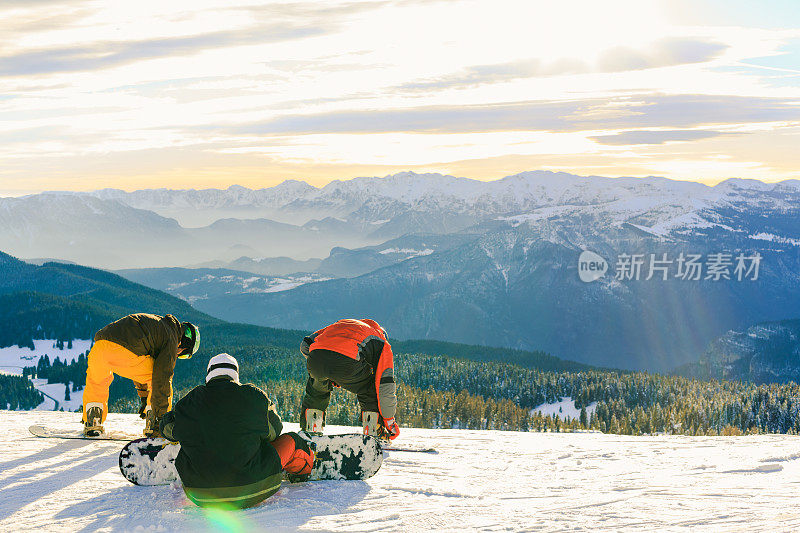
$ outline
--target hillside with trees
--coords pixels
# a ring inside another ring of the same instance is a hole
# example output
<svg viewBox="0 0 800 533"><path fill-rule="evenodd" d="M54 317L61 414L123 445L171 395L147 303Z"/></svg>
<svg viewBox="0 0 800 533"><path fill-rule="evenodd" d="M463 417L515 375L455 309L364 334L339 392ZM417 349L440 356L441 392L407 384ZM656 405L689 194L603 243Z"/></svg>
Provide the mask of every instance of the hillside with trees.
<svg viewBox="0 0 800 533"><path fill-rule="evenodd" d="M600 369L554 357L550 354L434 341L394 341L399 403L397 419L416 427L555 431L585 429L624 434L669 433L692 434L734 434L750 432L797 433L800 429L800 389L795 382L768 385ZM92 338L97 329L130 312L172 313L201 325L203 343L194 358L176 363L174 382L177 399L204 380L208 358L225 351L240 360L242 380L257 383L276 401L283 419L296 422L307 373L297 345L307 332L228 323L209 317L191 308L186 302L99 270L53 262L37 267L1 254L0 271L4 276L0 289L0 345L30 346L33 338L51 338L67 344L74 338ZM42 358L35 367L26 367L24 376L0 376L1 402L14 409L30 409L42 401L27 377L38 377L79 390L85 385L86 358L82 356L68 364L58 359ZM354 395L335 390L328 412L329 424L355 424L359 411ZM112 410L134 412L138 403L130 380L116 378L111 385ZM572 397L581 415L569 421L536 413L534 407Z"/></svg>

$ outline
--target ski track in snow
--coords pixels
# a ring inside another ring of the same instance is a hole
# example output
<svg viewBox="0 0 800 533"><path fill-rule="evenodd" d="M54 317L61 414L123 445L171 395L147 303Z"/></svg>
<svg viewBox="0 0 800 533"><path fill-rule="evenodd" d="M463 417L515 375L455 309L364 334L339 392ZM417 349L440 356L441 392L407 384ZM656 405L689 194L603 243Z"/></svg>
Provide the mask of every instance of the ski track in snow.
<svg viewBox="0 0 800 533"><path fill-rule="evenodd" d="M439 454L388 452L381 470L370 480L285 484L278 493L251 510L232 512L202 510L186 500L179 483L159 487L137 487L127 482L118 471L119 442L46 439L29 436L28 425L80 428L76 413L0 411L0 434L5 444L0 451L0 531L38 530L53 531L403 531L795 531L800 529L800 511L796 501L800 470L800 439L791 436L771 435L738 437L624 436L593 433L524 433L485 431L404 429L397 443L435 445ZM106 424L109 429L138 433L143 423L136 415L111 414ZM352 432L354 428L330 427L329 433ZM297 429L295 424L286 424L286 430Z"/></svg>

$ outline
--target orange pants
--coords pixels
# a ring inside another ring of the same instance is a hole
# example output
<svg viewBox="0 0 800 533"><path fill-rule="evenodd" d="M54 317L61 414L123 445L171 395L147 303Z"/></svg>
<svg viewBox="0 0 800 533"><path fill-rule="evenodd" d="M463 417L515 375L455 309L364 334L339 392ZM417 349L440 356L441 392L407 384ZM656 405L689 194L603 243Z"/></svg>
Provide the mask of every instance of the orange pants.
<svg viewBox="0 0 800 533"><path fill-rule="evenodd" d="M149 406L152 392L152 378L154 359L148 356L138 356L120 345L106 340L99 340L92 347L88 356L88 363L86 385L83 394L84 422L86 418L86 406L92 402L102 403L103 407L102 421L105 421L108 411L109 387L114 378L114 374L133 380L137 384L147 385ZM168 405L172 404L172 392L169 393Z"/></svg>
<svg viewBox="0 0 800 533"><path fill-rule="evenodd" d="M291 434L286 433L281 435L271 443L278 453L281 462L281 466L287 473L305 475L311 472L314 459L314 453L310 454L303 450L297 447L294 439Z"/></svg>

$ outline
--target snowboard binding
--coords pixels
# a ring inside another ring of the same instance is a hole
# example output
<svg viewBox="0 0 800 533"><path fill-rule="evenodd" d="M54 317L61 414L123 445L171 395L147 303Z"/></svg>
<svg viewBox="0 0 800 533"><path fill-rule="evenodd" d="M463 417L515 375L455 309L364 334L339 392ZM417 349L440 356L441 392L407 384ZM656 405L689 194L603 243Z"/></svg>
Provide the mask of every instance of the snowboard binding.
<svg viewBox="0 0 800 533"><path fill-rule="evenodd" d="M102 424L102 403L88 403L85 416L83 435L89 437L97 437L104 433L104 428Z"/></svg>

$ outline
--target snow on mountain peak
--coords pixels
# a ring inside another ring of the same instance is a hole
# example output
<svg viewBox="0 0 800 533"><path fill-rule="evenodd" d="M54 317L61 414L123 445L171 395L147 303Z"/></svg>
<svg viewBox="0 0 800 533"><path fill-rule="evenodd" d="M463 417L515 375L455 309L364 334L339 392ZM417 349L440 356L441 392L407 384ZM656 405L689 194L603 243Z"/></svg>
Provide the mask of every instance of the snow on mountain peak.
<svg viewBox="0 0 800 533"><path fill-rule="evenodd" d="M789 191L800 189L800 181L788 180L777 185L748 179L729 179L713 187L698 183L651 176L643 178L625 177L578 176L564 172L537 170L523 172L492 181L483 181L436 173L401 172L381 177L359 177L347 180L334 180L323 187L317 188L303 181L291 179L271 187L256 190L234 184L226 189L182 190L154 189L126 192L115 189L104 189L91 194L102 199L118 199L134 207L182 207L205 208L238 207L266 207L282 209L297 202L312 208L316 202L356 209L369 200L384 198L410 205L426 202L437 208L476 206L511 216L513 211L557 205L593 205L642 197L663 197L692 198L714 202L729 199L734 195L782 190Z"/></svg>
<svg viewBox="0 0 800 533"><path fill-rule="evenodd" d="M744 190L769 191L775 188L775 184L769 183L765 183L761 181L753 179L733 178L729 178L717 184L715 187L721 190Z"/></svg>
<svg viewBox="0 0 800 533"><path fill-rule="evenodd" d="M406 203L415 203L426 197L444 197L465 198L471 196L485 182L435 173L418 174L413 172L403 172L383 177L360 177L349 180L337 180L333 181L321 189L318 196L323 197L335 196L356 199L379 196Z"/></svg>
<svg viewBox="0 0 800 533"><path fill-rule="evenodd" d="M597 209L615 223L630 222L645 227L672 227L678 221L692 225L701 224L702 211L712 206L744 203L762 207L773 205L785 210L792 206L800 189L800 181L790 180L778 184L742 179L729 179L713 187L697 182L672 180L664 177L624 177L580 176L563 172L536 170L523 172L492 181L484 181L437 173L400 172L382 177L359 177L347 180L334 180L320 189L300 180L290 179L271 187L256 190L235 184L225 189L182 190L154 189L126 192L115 189L104 189L91 194L96 198L121 201L132 207L151 210L175 219L198 217L197 226L209 224L220 218L266 218L297 224L330 216L369 224L386 223L407 213L439 213L465 224L500 218L516 225L552 216L543 208ZM397 222L407 229L402 230L393 226L385 231L415 231L421 220Z"/></svg>

